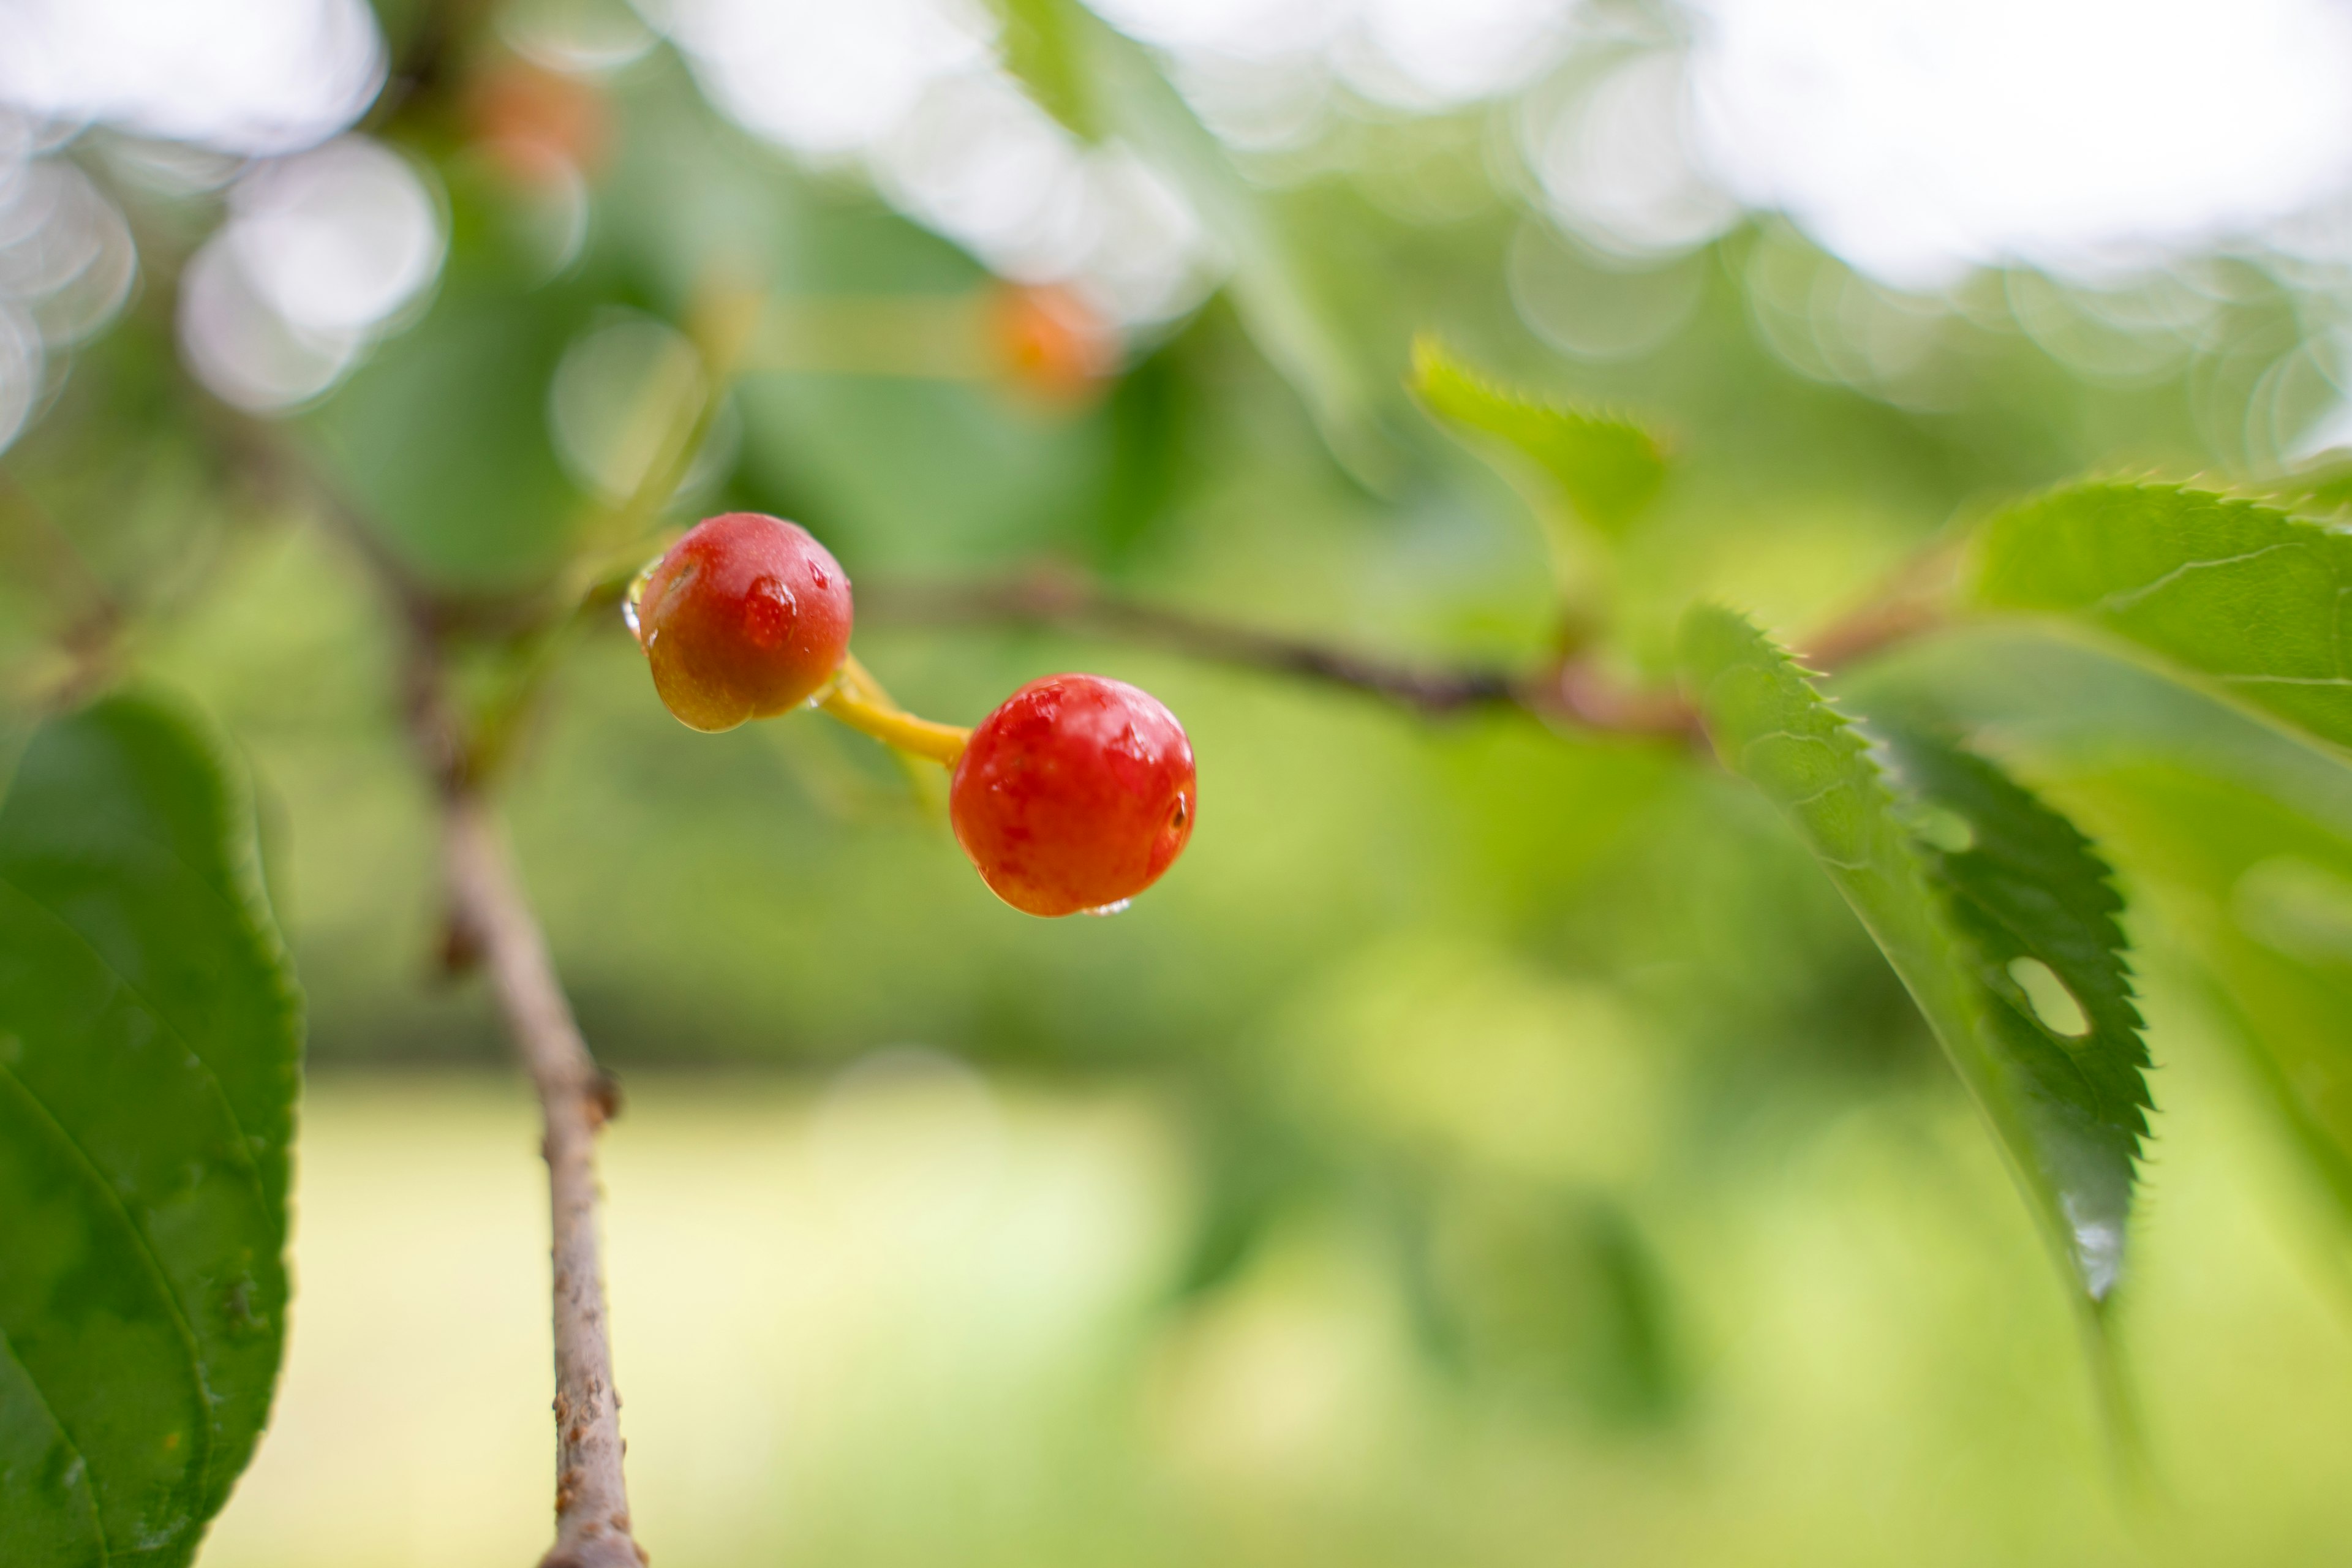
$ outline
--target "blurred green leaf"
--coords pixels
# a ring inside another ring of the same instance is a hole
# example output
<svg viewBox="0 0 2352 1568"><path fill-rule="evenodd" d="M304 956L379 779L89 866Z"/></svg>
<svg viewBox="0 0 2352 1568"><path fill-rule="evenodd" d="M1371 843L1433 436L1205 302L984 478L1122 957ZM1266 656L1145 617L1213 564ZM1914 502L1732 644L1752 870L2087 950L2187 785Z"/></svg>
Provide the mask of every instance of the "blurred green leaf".
<svg viewBox="0 0 2352 1568"><path fill-rule="evenodd" d="M1465 1181L1449 1192L1434 1229L1429 1283L1442 1323L1450 1328L1466 1371L1483 1371L1514 1392L1570 1398L1604 1419L1632 1425L1661 1422L1677 1413L1687 1380L1676 1345L1672 1288L1640 1222L1621 1200L1604 1192Z"/></svg>
<svg viewBox="0 0 2352 1568"><path fill-rule="evenodd" d="M2352 590L2352 536L2294 518L2273 506L2176 485L2101 481L2064 489L2008 510L1991 521L1982 542L1975 595L1992 607L2067 616L2124 639L2246 705L2336 745L2352 746L2352 672L2344 644L2346 597Z"/></svg>
<svg viewBox="0 0 2352 1568"><path fill-rule="evenodd" d="M1080 139L1093 144L1103 141L1106 132L1087 79L1088 44L1087 19L1046 0L993 0L1002 27L998 40L1004 66L1038 105Z"/></svg>
<svg viewBox="0 0 2352 1568"><path fill-rule="evenodd" d="M1547 512L1560 508L1610 536L1621 535L1654 499L1665 477L1666 456L1657 437L1638 425L1618 416L1576 410L1503 388L1467 367L1433 337L1424 336L1414 344L1412 389L1431 411L1457 429L1498 441L1533 468L1544 485L1538 505Z"/></svg>
<svg viewBox="0 0 2352 1568"><path fill-rule="evenodd" d="M1795 826L1897 972L1992 1127L2045 1234L2089 1303L2103 1304L2119 1275L2132 1184L2133 1140L2114 1136L2107 1107L2087 1075L2061 1068L2066 1052L1990 978L1995 962L1971 940L1977 927L2022 916L2028 930L2009 932L2010 942L2061 954L2095 926L2096 896L2082 884L2099 880L2079 845L2069 846L2040 812L1975 769L1950 768L1951 796L1985 818L1969 852L1946 851L1948 884L1912 836L1918 813L1899 800L1854 726L1819 695L1790 657L1735 613L1701 605L1685 619L1680 665L1726 765L1758 786ZM2047 900L2019 896L2019 873L2060 890Z"/></svg>
<svg viewBox="0 0 2352 1568"><path fill-rule="evenodd" d="M1370 381L1292 237L1275 218L1265 200L1170 82L1146 47L1114 29L1076 0L994 0L1008 39L1006 61L1039 105L1083 140L1125 142L1181 192L1230 257L1234 300L1255 342L1304 398L1329 447L1360 479L1380 481L1391 461L1378 426Z"/></svg>
<svg viewBox="0 0 2352 1568"><path fill-rule="evenodd" d="M334 470L365 523L397 561L433 588L488 594L534 588L562 567L591 504L558 462L548 430L547 399L556 367L571 338L588 321L591 295L580 288L520 289L485 271L454 278L424 322L392 340L312 416Z"/></svg>
<svg viewBox="0 0 2352 1568"><path fill-rule="evenodd" d="M1202 1106L1196 1165L1204 1178L1190 1234L1167 1291L1172 1304L1190 1304L1217 1292L1241 1276L1284 1214L1319 1190L1327 1178L1295 1131L1254 1105L1246 1096L1227 1091Z"/></svg>
<svg viewBox="0 0 2352 1568"><path fill-rule="evenodd" d="M2304 470L2280 479L2265 487L2284 503L2301 513L2336 513L2352 506L2352 458L2339 448L2328 458Z"/></svg>
<svg viewBox="0 0 2352 1568"><path fill-rule="evenodd" d="M119 698L44 727L26 749L0 814L0 1560L18 1568L60 1564L184 1564L248 1459L268 1412L285 1334L288 1168L301 1034L298 996L263 893L251 806L235 766L185 717L152 701Z"/></svg>
<svg viewBox="0 0 2352 1568"><path fill-rule="evenodd" d="M2138 758L2087 771L2071 781L2170 921L2193 945L2237 1016L2242 1039L2336 1199L2352 1217L2352 1048L2343 1024L2352 1014L2352 837L2255 787L2169 759Z"/></svg>

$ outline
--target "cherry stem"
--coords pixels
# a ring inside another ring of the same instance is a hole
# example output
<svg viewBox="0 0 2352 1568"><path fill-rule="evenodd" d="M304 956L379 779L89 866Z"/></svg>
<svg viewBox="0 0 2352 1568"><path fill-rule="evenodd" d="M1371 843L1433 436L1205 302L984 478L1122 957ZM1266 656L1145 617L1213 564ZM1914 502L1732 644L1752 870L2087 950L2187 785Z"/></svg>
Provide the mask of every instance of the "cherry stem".
<svg viewBox="0 0 2352 1568"><path fill-rule="evenodd" d="M961 756L971 735L970 729L924 720L901 709L854 656L846 654L832 683L816 700L819 708L838 721L900 752L953 768Z"/></svg>

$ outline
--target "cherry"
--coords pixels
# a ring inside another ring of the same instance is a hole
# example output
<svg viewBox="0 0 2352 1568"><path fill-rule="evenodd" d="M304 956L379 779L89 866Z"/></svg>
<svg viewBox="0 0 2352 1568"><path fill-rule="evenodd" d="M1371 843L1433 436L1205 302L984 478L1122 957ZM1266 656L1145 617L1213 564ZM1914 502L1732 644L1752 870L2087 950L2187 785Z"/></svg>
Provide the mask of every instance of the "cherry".
<svg viewBox="0 0 2352 1568"><path fill-rule="evenodd" d="M1065 406L1087 403L1099 393L1118 368L1118 345L1115 328L1078 295L1062 287L1003 284L995 289L988 302L988 332L1000 372L1013 387L1040 401Z"/></svg>
<svg viewBox="0 0 2352 1568"><path fill-rule="evenodd" d="M854 616L850 583L830 553L804 530L790 522L758 513L730 513L705 520L686 533L648 572L635 603L634 624L662 700L683 723L706 732L729 730L750 719L780 714L804 701L827 681L846 654Z"/></svg>
<svg viewBox="0 0 2352 1568"><path fill-rule="evenodd" d="M487 67L472 79L465 107L471 136L501 172L520 184L536 185L562 176L566 171L591 176L604 166L612 139L609 110L597 87L520 60L506 59Z"/></svg>
<svg viewBox="0 0 2352 1568"><path fill-rule="evenodd" d="M1197 813L1194 759L1183 729L1169 710L1145 691L1112 679L1074 673L1024 685L974 729L954 772L950 811L956 837L987 884L1005 902L1034 915L1058 916L1116 905L1152 885L1185 847Z"/></svg>

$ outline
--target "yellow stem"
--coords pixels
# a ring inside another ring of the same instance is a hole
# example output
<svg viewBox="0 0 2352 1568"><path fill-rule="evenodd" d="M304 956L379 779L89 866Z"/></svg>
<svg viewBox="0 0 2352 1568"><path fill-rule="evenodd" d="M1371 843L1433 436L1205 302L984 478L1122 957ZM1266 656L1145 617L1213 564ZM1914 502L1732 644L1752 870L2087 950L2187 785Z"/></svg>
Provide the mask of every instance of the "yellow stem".
<svg viewBox="0 0 2352 1568"><path fill-rule="evenodd" d="M970 729L922 720L899 709L854 656L845 656L830 689L819 700L819 707L831 716L898 751L953 768L961 758L971 733Z"/></svg>

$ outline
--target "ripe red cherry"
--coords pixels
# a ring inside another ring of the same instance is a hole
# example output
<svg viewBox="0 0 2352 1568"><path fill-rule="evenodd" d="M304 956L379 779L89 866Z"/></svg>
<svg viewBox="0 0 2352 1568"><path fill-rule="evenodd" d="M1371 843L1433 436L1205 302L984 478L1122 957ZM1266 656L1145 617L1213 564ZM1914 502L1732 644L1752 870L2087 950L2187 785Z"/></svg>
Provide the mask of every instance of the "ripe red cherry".
<svg viewBox="0 0 2352 1568"><path fill-rule="evenodd" d="M830 553L802 527L757 513L731 513L707 519L689 531L650 569L635 605L634 624L659 694L675 717L694 729L714 732L788 710L809 698L833 675L847 650L854 616L850 583Z"/></svg>
<svg viewBox="0 0 2352 1568"><path fill-rule="evenodd" d="M1126 683L1087 675L1062 675L1034 681L1019 689L975 728L952 776L950 814L957 837L992 890L1013 907L1039 916L1059 916L1116 905L1148 888L1167 869L1188 842L1196 815L1197 792L1193 754L1181 724L1158 700Z"/></svg>

